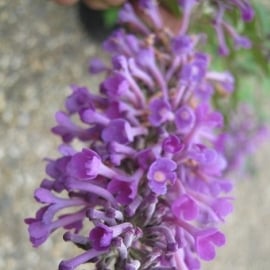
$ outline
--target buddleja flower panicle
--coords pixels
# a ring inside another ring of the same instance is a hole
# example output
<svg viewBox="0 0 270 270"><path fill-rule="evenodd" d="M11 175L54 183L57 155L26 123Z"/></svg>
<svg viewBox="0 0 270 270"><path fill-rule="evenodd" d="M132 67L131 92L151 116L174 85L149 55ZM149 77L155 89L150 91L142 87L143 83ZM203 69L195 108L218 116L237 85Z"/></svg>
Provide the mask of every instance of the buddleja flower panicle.
<svg viewBox="0 0 270 270"><path fill-rule="evenodd" d="M61 156L56 159L47 159L46 172L48 176L35 192L35 199L44 205L37 213L35 217L26 219L29 228L30 240L36 248L45 242L51 233L60 228L65 229L64 240L73 243L84 250L82 254L60 263L59 270L71 270L84 263L91 262L100 270L111 269L139 270L154 269L200 269L200 259L208 261L214 259L216 247L225 245L225 237L218 227L232 210L232 198L225 194L231 192L232 184L226 178L224 174L227 164L221 145L217 143L223 126L223 115L214 109L211 103L214 92L219 90L230 94L234 87L234 79L230 73L210 71L210 57L196 49L200 41L200 35L188 35L189 17L193 8L201 1L180 1L180 5L183 10L183 22L179 34L175 35L167 28L159 15L159 8L156 0L139 1L137 9L127 2L119 14L120 23L129 25L131 30L116 30L103 44L104 49L112 55L111 65L105 65L98 58L91 62L89 69L92 74L105 73L105 79L101 82L98 94L91 93L87 88L73 85L71 94L67 97L64 110L56 113L56 125L51 131L61 137L63 142L59 149ZM228 1L233 5L239 6L243 13L244 19L248 19L246 1ZM87 236L81 233L86 222L93 225ZM78 151L72 143L77 140L84 142L84 147ZM61 214L62 209L71 209L68 214ZM219 7L224 5L217 0ZM144 20L139 16L143 12Z"/></svg>

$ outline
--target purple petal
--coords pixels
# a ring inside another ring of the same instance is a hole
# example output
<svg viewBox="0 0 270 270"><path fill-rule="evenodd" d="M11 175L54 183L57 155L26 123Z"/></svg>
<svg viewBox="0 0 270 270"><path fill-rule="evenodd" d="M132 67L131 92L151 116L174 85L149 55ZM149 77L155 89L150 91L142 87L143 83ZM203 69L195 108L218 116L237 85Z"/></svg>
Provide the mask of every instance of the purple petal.
<svg viewBox="0 0 270 270"><path fill-rule="evenodd" d="M107 226L103 224L100 224L93 229L92 229L89 235L89 237L91 244L94 249L99 251L107 249L111 244L113 236L113 230L112 230Z"/></svg>
<svg viewBox="0 0 270 270"><path fill-rule="evenodd" d="M97 153L89 149L83 149L82 151L72 156L72 157L67 167L67 172L73 177L83 180L89 179L93 179L98 175L100 166L101 166L101 160Z"/></svg>
<svg viewBox="0 0 270 270"><path fill-rule="evenodd" d="M191 198L186 195L182 195L179 199L175 200L172 205L172 211L174 215L178 218L182 217L186 220L192 220L196 218L198 214L198 208L196 204Z"/></svg>
<svg viewBox="0 0 270 270"><path fill-rule="evenodd" d="M195 114L192 108L187 105L183 105L181 108L176 111L175 116L175 122L179 132L182 133L186 133L190 131L194 127L196 118L195 119Z"/></svg>

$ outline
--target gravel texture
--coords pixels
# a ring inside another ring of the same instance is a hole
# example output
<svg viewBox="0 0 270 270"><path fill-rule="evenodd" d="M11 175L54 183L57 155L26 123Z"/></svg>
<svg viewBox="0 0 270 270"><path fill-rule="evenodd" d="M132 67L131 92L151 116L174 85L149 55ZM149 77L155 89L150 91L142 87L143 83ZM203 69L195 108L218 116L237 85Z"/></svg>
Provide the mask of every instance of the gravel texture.
<svg viewBox="0 0 270 270"><path fill-rule="evenodd" d="M29 242L26 227L23 222L23 218L34 215L37 206L32 198L32 192L39 184L44 175L44 165L43 158L47 156L56 156L56 146L59 141L49 131L54 124L53 116L55 111L63 106L64 97L69 93L68 84L77 83L90 86L94 90L97 85L97 78L90 78L87 74L87 62L90 57L101 53L93 39L83 33L78 22L76 8L70 8L58 7L50 1L38 0L0 0L0 80L1 84L0 95L0 176L1 185L0 194L0 269L15 270L24 269L28 270L37 269L41 270L56 269L61 258L66 258L79 251L61 240L61 232L57 233L41 247L35 251ZM243 270L270 270L270 235L269 231L270 223L270 193L268 165L270 158L270 146L268 142L257 154L254 162L258 169L257 173L247 179L238 183L235 193L236 197L236 210L224 228L228 237L228 243L226 247L219 250L217 260L212 264L205 264L205 270L226 270L230 269ZM86 266L79 269L91 269Z"/></svg>

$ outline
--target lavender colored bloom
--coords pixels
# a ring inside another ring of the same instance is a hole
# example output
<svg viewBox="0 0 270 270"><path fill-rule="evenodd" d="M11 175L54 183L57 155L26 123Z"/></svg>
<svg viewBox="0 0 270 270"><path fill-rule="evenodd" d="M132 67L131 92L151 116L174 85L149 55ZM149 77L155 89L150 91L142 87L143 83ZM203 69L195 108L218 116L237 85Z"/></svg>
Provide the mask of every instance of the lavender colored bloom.
<svg viewBox="0 0 270 270"><path fill-rule="evenodd" d="M173 52L177 55L186 55L191 53L193 49L193 42L190 36L184 35L183 36L179 36L173 39L171 44Z"/></svg>
<svg viewBox="0 0 270 270"><path fill-rule="evenodd" d="M175 170L177 166L177 164L173 161L169 159L165 158L161 158L152 163L148 171L147 176L147 177L149 181L149 186L153 192L157 193L158 194L165 194L167 190L167 184L169 183L173 184L176 178Z"/></svg>
<svg viewBox="0 0 270 270"><path fill-rule="evenodd" d="M233 207L231 202L231 198L219 198L213 202L212 207L215 212L219 217L223 218L230 214L233 210Z"/></svg>
<svg viewBox="0 0 270 270"><path fill-rule="evenodd" d="M132 227L130 223L124 223L110 227L107 226L101 223L96 226L96 227L92 229L89 235L90 242L94 249L98 251L101 251L110 247L112 240L117 237L121 234L125 232Z"/></svg>
<svg viewBox="0 0 270 270"><path fill-rule="evenodd" d="M156 156L153 150L154 149L148 148L138 152L137 155L137 160L139 165L142 169L147 170L152 163L153 163L156 158Z"/></svg>
<svg viewBox="0 0 270 270"><path fill-rule="evenodd" d="M168 153L174 153L179 152L183 150L185 146L183 142L177 136L173 135L169 135L168 137L163 140L163 145L162 143L163 149L164 151Z"/></svg>
<svg viewBox="0 0 270 270"><path fill-rule="evenodd" d="M188 106L186 105L184 105L176 111L175 116L175 122L179 132L182 133L186 133L190 131L194 127L195 123L196 120L194 111Z"/></svg>
<svg viewBox="0 0 270 270"><path fill-rule="evenodd" d="M122 75L117 73L112 76L107 78L102 84L101 87L101 92L105 94L112 100L121 98L126 99L132 102L134 102L135 99L136 101L136 97L129 89L129 84L125 77Z"/></svg>
<svg viewBox="0 0 270 270"><path fill-rule="evenodd" d="M155 99L150 102L149 107L150 112L149 119L150 123L154 126L158 126L162 124L167 121L172 120L174 117L171 111L170 105L164 99L160 98L159 99Z"/></svg>
<svg viewBox="0 0 270 270"><path fill-rule="evenodd" d="M80 127L73 123L67 114L63 112L60 111L56 113L55 118L58 123L58 125L53 128L52 127L52 132L56 134L61 136L64 142L67 143L71 142L74 138L78 138L82 140L86 140L91 138L92 136L91 132Z"/></svg>
<svg viewBox="0 0 270 270"><path fill-rule="evenodd" d="M159 13L158 6L158 4L156 0L139 0L139 5L141 9L145 12L152 21L155 27L155 28L159 29L162 28L162 22L161 17Z"/></svg>
<svg viewBox="0 0 270 270"><path fill-rule="evenodd" d="M186 195L182 195L181 197L175 200L172 204L172 211L174 215L178 218L182 217L186 220L192 220L196 218L198 214L198 207L194 201L188 196Z"/></svg>
<svg viewBox="0 0 270 270"><path fill-rule="evenodd" d="M99 251L93 249L88 251L87 251L82 254L81 254L76 257L69 260L61 261L60 265L59 266L59 270L73 270L80 265L89 261L92 259L97 257L103 254L105 250Z"/></svg>
<svg viewBox="0 0 270 270"><path fill-rule="evenodd" d="M134 137L142 135L146 133L145 129L141 127L131 127L129 123L129 122L126 121L122 119L115 119L110 122L107 127L104 128L102 134L102 138L104 142L116 142L124 144L134 141Z"/></svg>
<svg viewBox="0 0 270 270"><path fill-rule="evenodd" d="M199 59L198 60L184 66L182 70L181 71L181 83L186 85L191 84L197 85L204 77L205 76L206 66L207 65L206 61Z"/></svg>
<svg viewBox="0 0 270 270"><path fill-rule="evenodd" d="M242 19L245 21L251 21L253 19L254 15L254 11L252 7L248 2L247 0L231 0L232 2L240 8L242 15Z"/></svg>
<svg viewBox="0 0 270 270"><path fill-rule="evenodd" d="M224 245L225 243L225 238L223 234L215 229L211 229L197 233L196 238L196 249L200 257L201 258L207 261L214 259L215 255L215 246L219 247Z"/></svg>
<svg viewBox="0 0 270 270"><path fill-rule="evenodd" d="M135 183L130 183L114 180L112 180L107 187L110 192L115 196L117 201L122 204L124 205L128 205L135 197L137 192L137 188Z"/></svg>
<svg viewBox="0 0 270 270"><path fill-rule="evenodd" d="M196 113L197 122L206 127L213 128L219 128L223 127L223 116L221 113L217 112L209 111L211 110L209 105L206 103L202 103L196 108L195 115Z"/></svg>
<svg viewBox="0 0 270 270"><path fill-rule="evenodd" d="M99 174L101 165L101 160L99 156L93 151L89 149L84 149L80 152L74 155L71 159L67 167L67 172L73 177L83 180L92 179L94 178Z"/></svg>
<svg viewBox="0 0 270 270"><path fill-rule="evenodd" d="M102 72L107 71L107 68L104 63L103 63L101 59L97 58L94 58L90 60L89 64L89 68L88 68L90 73L93 74L98 74Z"/></svg>
<svg viewBox="0 0 270 270"><path fill-rule="evenodd" d="M204 102L208 102L208 101L212 96L214 93L214 89L212 85L208 83L204 83L200 84L197 88L196 86L195 92L196 96L202 101Z"/></svg>
<svg viewBox="0 0 270 270"><path fill-rule="evenodd" d="M142 33L146 34L150 33L148 29L141 20L137 17L133 8L131 4L127 3L126 3L120 11L119 14L119 22L122 23L128 23L132 25L142 32Z"/></svg>
<svg viewBox="0 0 270 270"><path fill-rule="evenodd" d="M211 71L211 57L196 48L202 44L202 34L189 34L189 25L192 12L204 0L178 0L181 11L181 25L177 35L173 34L159 15L160 10L156 0L140 0L136 6L127 2L119 12L119 22L126 27L116 31L104 42L103 47L111 56L111 65L105 66L98 58L91 62L88 70L93 74L104 72L105 77L100 84L99 93L93 94L85 87L72 86L72 93L66 98L65 111L56 112L56 126L51 130L63 140L59 148L60 157L54 160L47 158L46 177L34 194L35 200L43 205L34 217L25 220L33 247L38 247L47 240L51 233L62 228L64 232L64 241L69 241L84 250L76 257L61 262L58 270L73 270L85 263L93 263L96 269L122 269L129 270L152 269L173 269L200 270L200 259L208 261L214 259L217 248L225 244L225 237L217 228L233 210L232 199L229 195L233 185L225 176L241 158L241 153L251 151L243 133L254 133L256 129L247 121L243 124L231 121L231 133L219 134L224 126L222 113L215 111L213 96L216 90L229 97L234 89L234 77L228 72ZM237 33L225 20L227 11L236 8L240 9L244 20L248 20L253 16L248 0L228 0L226 4L222 1L217 0L211 8L214 18L213 22L222 54L228 54L225 34L231 37L238 45L248 48L250 44L248 40ZM85 228L93 228L90 232L85 234ZM239 151L240 146L244 151Z"/></svg>
<svg viewBox="0 0 270 270"><path fill-rule="evenodd" d="M92 229L89 236L91 244L95 250L99 250L97 251L103 250L109 248L113 238L113 230L106 226L102 224L100 224L93 229Z"/></svg>
<svg viewBox="0 0 270 270"><path fill-rule="evenodd" d="M106 126L110 121L107 117L102 114L99 113L93 109L88 109L81 111L79 115L80 115L80 119L83 120L81 121L87 124L98 124L104 126Z"/></svg>
<svg viewBox="0 0 270 270"><path fill-rule="evenodd" d="M49 236L50 232L50 228L47 224L43 224L39 221L34 219L25 219L25 223L29 225L28 230L30 236L30 240L32 243L33 247L37 247L44 243L47 239Z"/></svg>
<svg viewBox="0 0 270 270"><path fill-rule="evenodd" d="M92 97L91 96L87 88L83 87L77 87L73 86L73 93L69 96L67 97L65 105L67 109L70 113L75 113L80 111L86 108L92 107L93 105Z"/></svg>
<svg viewBox="0 0 270 270"><path fill-rule="evenodd" d="M60 158L53 161L54 160L48 160L48 162L46 167L46 171L47 175L53 179L53 181L46 179L42 182L41 186L45 187L45 188L59 192L63 190L64 190L65 186L66 179L68 178L68 175L66 171L67 165L69 162L71 158L71 156L65 156Z"/></svg>

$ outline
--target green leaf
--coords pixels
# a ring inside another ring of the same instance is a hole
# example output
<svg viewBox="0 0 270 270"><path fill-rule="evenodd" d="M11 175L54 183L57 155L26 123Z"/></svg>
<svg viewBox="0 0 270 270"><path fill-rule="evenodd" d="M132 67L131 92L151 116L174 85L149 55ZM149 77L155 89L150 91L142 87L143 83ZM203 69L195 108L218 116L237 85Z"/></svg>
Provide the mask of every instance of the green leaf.
<svg viewBox="0 0 270 270"><path fill-rule="evenodd" d="M103 17L104 23L107 28L109 28L113 27L116 23L117 21L119 8L112 8L105 10L103 13Z"/></svg>
<svg viewBox="0 0 270 270"><path fill-rule="evenodd" d="M253 5L255 9L256 13L257 20L259 21L262 32L264 35L268 33L266 32L269 32L270 19L269 12L270 11L269 6L266 6L266 5L259 2L254 2Z"/></svg>
<svg viewBox="0 0 270 270"><path fill-rule="evenodd" d="M180 17L181 14L178 2L177 0L160 0L161 5L174 15L177 17Z"/></svg>
<svg viewBox="0 0 270 270"><path fill-rule="evenodd" d="M261 48L259 47L258 49L254 48L252 52L253 54L253 56L257 63L265 74L269 74L269 61L265 55L263 53Z"/></svg>

